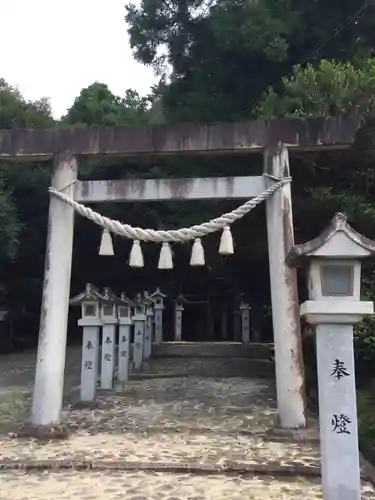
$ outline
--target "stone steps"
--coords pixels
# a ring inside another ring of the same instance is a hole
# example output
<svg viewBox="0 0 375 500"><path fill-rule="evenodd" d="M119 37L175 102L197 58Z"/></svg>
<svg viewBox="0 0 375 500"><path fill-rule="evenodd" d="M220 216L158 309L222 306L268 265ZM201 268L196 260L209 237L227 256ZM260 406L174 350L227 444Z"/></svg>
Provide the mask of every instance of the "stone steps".
<svg viewBox="0 0 375 500"><path fill-rule="evenodd" d="M174 357L170 358L163 358L163 365L161 369L157 366L158 359L150 360L150 363L145 364L141 372L132 372L130 378L144 378L149 376L156 377L169 377L192 376L220 378L230 378L237 377L274 379L275 375L273 362L269 360L241 358L211 358L205 357L179 358Z"/></svg>
<svg viewBox="0 0 375 500"><path fill-rule="evenodd" d="M271 359L273 351L273 344L259 343L244 344L236 342L164 342L159 345L153 344L153 357L197 357L222 358Z"/></svg>
<svg viewBox="0 0 375 500"><path fill-rule="evenodd" d="M17 448L11 446L10 442L3 443L3 452L9 460L18 460L25 463L50 460L76 462L82 460L95 463L110 462L123 462L126 470L126 464L137 464L141 468L142 464L151 463L161 467L169 465L170 467L191 464L204 469L238 465L250 471L266 472L284 468L286 476L290 469L310 470L311 475L319 476L319 451L314 445L299 443L269 441L264 439L260 431L258 436L221 432L212 432L203 428L195 431L187 426L184 430L172 431L165 429L158 432L145 432L135 433L130 429L122 430L120 440L118 434L109 432L109 425L104 423L108 431L90 435L85 433L81 422L80 433L74 435L68 440L60 442L49 442L40 447L30 447L19 444ZM93 422L89 420L84 421L87 427L100 426L100 420Z"/></svg>
<svg viewBox="0 0 375 500"><path fill-rule="evenodd" d="M166 342L153 346L153 357L147 370L154 374L158 371L157 366L163 366L162 376L194 375L204 377L219 377L275 378L274 363L272 358L273 346L269 344L253 344L245 345L240 343L230 342Z"/></svg>

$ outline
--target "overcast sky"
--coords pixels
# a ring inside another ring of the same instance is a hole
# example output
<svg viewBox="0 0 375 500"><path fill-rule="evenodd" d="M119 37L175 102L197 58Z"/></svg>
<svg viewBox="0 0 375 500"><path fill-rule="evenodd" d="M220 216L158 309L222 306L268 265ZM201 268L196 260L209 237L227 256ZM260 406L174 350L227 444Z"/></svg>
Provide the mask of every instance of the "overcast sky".
<svg viewBox="0 0 375 500"><path fill-rule="evenodd" d="M81 90L95 81L105 82L116 95L123 95L127 88L136 89L141 95L145 94L156 80L151 69L143 66L133 60L128 40L124 18L126 0L0 0L0 76L10 84L18 87L24 96L30 100L49 96L55 117L60 117L72 103Z"/></svg>

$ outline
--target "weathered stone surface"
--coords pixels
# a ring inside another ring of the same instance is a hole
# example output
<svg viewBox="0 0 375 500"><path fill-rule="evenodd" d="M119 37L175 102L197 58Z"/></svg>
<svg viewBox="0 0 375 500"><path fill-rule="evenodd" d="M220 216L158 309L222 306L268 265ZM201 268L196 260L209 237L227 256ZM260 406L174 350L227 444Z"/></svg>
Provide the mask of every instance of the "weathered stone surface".
<svg viewBox="0 0 375 500"><path fill-rule="evenodd" d="M286 499L295 500L316 500L322 498L320 486L317 482L307 481L302 478L297 478L293 481L277 480L271 477L247 477L213 476L205 477L186 474L150 473L138 472L115 472L103 474L89 471L80 473L74 472L64 472L33 474L25 474L21 472L4 473L0 475L1 496L15 500L48 500L52 498L57 498L61 500L76 498L82 500L108 500L124 498L128 500L242 500L249 498L256 500ZM363 484L363 499L371 499L375 498L369 485Z"/></svg>
<svg viewBox="0 0 375 500"><path fill-rule="evenodd" d="M254 151L281 142L290 148L309 150L327 147L343 148L349 146L354 140L359 124L358 117L342 116L333 118L323 117L304 119L300 118L242 122L199 124L184 123L170 126L165 125L142 127L105 127L81 129L73 128L0 130L0 158L22 158L48 160L55 154L66 151L73 155L109 155L122 156L147 153L154 155L177 153L216 153Z"/></svg>

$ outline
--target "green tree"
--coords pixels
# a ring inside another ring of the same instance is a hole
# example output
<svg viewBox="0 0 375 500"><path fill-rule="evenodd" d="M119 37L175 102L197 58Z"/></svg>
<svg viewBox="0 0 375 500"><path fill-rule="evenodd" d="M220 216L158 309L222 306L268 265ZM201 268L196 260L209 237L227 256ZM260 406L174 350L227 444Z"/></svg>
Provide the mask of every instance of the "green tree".
<svg viewBox="0 0 375 500"><path fill-rule="evenodd" d="M291 75L283 78L276 92L272 87L265 92L261 101L255 108L255 115L267 118L302 116L336 116L348 113L367 117L374 111L375 97L375 59L369 59L355 65L349 62L323 60L316 64L298 65L294 67Z"/></svg>
<svg viewBox="0 0 375 500"><path fill-rule="evenodd" d="M244 118L252 116L252 108L267 87L278 83L283 76L287 76L294 65L327 58L343 60L350 60L369 55L373 50L375 34L375 7L373 3L361 0L343 0L338 8L335 0L322 2L303 0L183 0L143 0L138 8L131 3L126 6L126 19L130 26L129 31L131 43L137 59L163 73L168 64L171 69L171 83L165 88L163 103L169 120L223 120Z"/></svg>
<svg viewBox="0 0 375 500"><path fill-rule="evenodd" d="M18 201L14 191L14 185L11 180L14 171L17 167L13 164L0 164L0 262L4 263L14 259L17 256L18 244L22 239L22 232L25 227L26 221L19 219L19 211L16 207ZM53 122L51 108L48 100L44 98L34 102L26 101L17 89L9 85L4 79L0 79L0 128L9 129L8 128L50 126ZM22 174L18 177L22 181Z"/></svg>
<svg viewBox="0 0 375 500"><path fill-rule="evenodd" d="M0 262L4 263L14 260L16 256L21 226L18 219L17 211L12 194L10 190L6 188L6 184L4 176L2 172L0 172Z"/></svg>
<svg viewBox="0 0 375 500"><path fill-rule="evenodd" d="M43 268L45 240L45 225L47 218L47 213L45 209L48 198L47 192L49 171L48 167L32 167L12 162L5 162L0 165L0 281L1 289L0 302L6 294L10 301L25 301L25 295L35 296L35 279L34 270ZM0 79L0 127L5 129L25 127L33 128L54 126L49 100L44 98L33 102L25 100L19 91L8 84L4 79ZM43 213L43 227L35 215ZM26 288L28 293L24 294L19 293ZM42 205L42 212L37 209Z"/></svg>
<svg viewBox="0 0 375 500"><path fill-rule="evenodd" d="M265 92L263 98L255 108L256 115L261 118L269 118L301 116L338 116L346 113L357 114L362 117L363 125L357 136L356 142L350 150L340 154L334 152L322 154L304 155L302 165L305 182L301 179L301 183L309 193L309 197L301 196L298 200L298 213L303 214L306 220L319 221L322 217L327 219L333 211L344 210L359 227L359 230L375 232L375 206L373 202L375 191L375 181L373 163L375 156L375 131L374 127L375 95L375 59L368 59L357 65L336 61L324 60L316 64L300 65L294 67L291 76L283 78L277 90L270 88ZM295 169L295 178L299 180L298 169Z"/></svg>
<svg viewBox="0 0 375 500"><path fill-rule="evenodd" d="M112 93L106 84L96 82L84 89L83 89L66 115L62 120L64 124L83 126L106 126L137 125L147 123L149 118L150 110L150 104L149 99L140 97L136 91L129 89L125 92L124 98L120 98Z"/></svg>
<svg viewBox="0 0 375 500"><path fill-rule="evenodd" d="M0 128L5 129L27 127L32 128L53 125L53 121L51 109L48 99L44 98L34 102L26 101L20 93L18 89L10 86L5 80L0 78Z"/></svg>

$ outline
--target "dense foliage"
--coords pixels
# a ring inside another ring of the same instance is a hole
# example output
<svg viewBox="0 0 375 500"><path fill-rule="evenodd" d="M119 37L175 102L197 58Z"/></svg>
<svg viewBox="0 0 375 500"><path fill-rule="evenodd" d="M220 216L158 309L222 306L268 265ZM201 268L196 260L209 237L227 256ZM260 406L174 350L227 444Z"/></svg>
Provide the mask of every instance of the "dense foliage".
<svg viewBox="0 0 375 500"><path fill-rule="evenodd" d="M373 3L361 0L327 1L288 0L142 0L140 6L128 5L126 17L130 25L130 39L137 58L144 63L152 65L162 73L168 68L171 75L171 84L164 88L164 101L166 113L169 119L186 120L225 120L253 116L255 104L268 86L278 85L281 77L288 76L295 65L327 59L351 61L370 56L374 46L375 29L375 8Z"/></svg>

